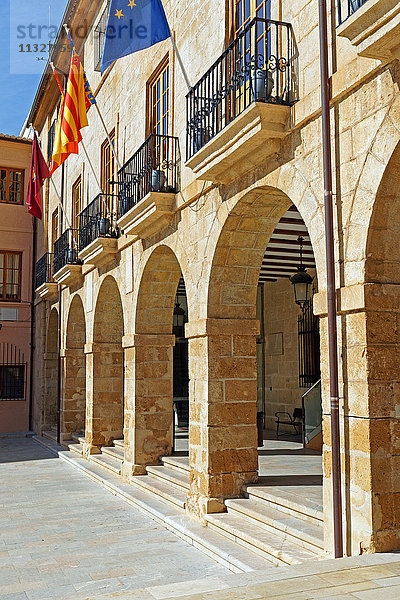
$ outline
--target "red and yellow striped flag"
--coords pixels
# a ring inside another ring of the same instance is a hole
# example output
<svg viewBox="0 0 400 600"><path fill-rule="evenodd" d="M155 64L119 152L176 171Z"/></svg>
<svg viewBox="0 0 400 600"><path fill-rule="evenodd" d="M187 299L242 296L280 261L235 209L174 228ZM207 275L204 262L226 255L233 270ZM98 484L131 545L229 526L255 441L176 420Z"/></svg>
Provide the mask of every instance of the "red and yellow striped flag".
<svg viewBox="0 0 400 600"><path fill-rule="evenodd" d="M78 55L74 49L73 51L66 93L62 103L57 125L54 145L50 170L51 175L67 159L70 154L79 154L78 145L82 138L80 130L88 125L87 114L88 103L85 88L85 75Z"/></svg>

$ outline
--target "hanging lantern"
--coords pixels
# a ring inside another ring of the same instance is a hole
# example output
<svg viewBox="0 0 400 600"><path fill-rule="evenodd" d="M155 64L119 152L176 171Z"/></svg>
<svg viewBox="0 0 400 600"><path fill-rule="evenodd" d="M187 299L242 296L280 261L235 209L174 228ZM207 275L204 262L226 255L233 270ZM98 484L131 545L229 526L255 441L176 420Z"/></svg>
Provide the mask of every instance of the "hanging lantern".
<svg viewBox="0 0 400 600"><path fill-rule="evenodd" d="M185 309L181 308L180 303L176 300L173 313L173 330L176 337L184 337L184 327L186 319L186 314Z"/></svg>
<svg viewBox="0 0 400 600"><path fill-rule="evenodd" d="M300 263L298 267L297 271L290 279L294 289L295 303L300 306L301 310L304 311L308 303L310 296L310 290L313 279L307 272L303 264L303 238L300 236L298 240L300 247Z"/></svg>

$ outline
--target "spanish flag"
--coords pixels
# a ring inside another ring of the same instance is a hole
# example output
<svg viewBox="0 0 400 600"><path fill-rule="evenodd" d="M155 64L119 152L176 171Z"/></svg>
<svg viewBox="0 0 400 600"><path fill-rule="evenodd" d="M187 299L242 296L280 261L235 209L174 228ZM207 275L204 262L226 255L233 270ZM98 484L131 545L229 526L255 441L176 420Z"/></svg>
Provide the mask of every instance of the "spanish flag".
<svg viewBox="0 0 400 600"><path fill-rule="evenodd" d="M80 130L88 125L87 114L87 110L91 103L88 99L86 88L85 75L78 55L74 49L73 51L66 93L63 99L57 125L53 152L50 170L50 175L67 159L70 154L79 154L78 145L82 138Z"/></svg>

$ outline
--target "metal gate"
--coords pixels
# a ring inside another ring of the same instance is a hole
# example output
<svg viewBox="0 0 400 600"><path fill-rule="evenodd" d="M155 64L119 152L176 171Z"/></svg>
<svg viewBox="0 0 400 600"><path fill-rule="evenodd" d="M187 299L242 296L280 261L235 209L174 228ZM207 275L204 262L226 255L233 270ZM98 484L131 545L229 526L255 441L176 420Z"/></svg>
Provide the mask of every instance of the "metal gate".
<svg viewBox="0 0 400 600"><path fill-rule="evenodd" d="M299 387L309 388L320 379L320 345L319 318L313 314L313 297L311 297L303 312L298 316L298 336L299 358Z"/></svg>

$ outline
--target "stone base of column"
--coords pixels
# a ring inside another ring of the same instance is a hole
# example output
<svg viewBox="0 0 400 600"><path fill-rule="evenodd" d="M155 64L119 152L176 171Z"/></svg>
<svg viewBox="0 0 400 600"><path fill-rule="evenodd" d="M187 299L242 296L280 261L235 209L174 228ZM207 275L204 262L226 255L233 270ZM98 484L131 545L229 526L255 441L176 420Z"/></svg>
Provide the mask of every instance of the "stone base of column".
<svg viewBox="0 0 400 600"><path fill-rule="evenodd" d="M83 455L86 456L101 454L101 450L100 447L87 442L86 441L83 445Z"/></svg>
<svg viewBox="0 0 400 600"><path fill-rule="evenodd" d="M124 479L128 480L135 476L142 475L146 475L146 467L142 465L135 464L126 460L122 461L121 474Z"/></svg>
<svg viewBox="0 0 400 600"><path fill-rule="evenodd" d="M222 499L208 497L189 491L187 496L186 507L187 512L193 517L202 522L204 521L205 515L209 514L226 512L226 507Z"/></svg>

